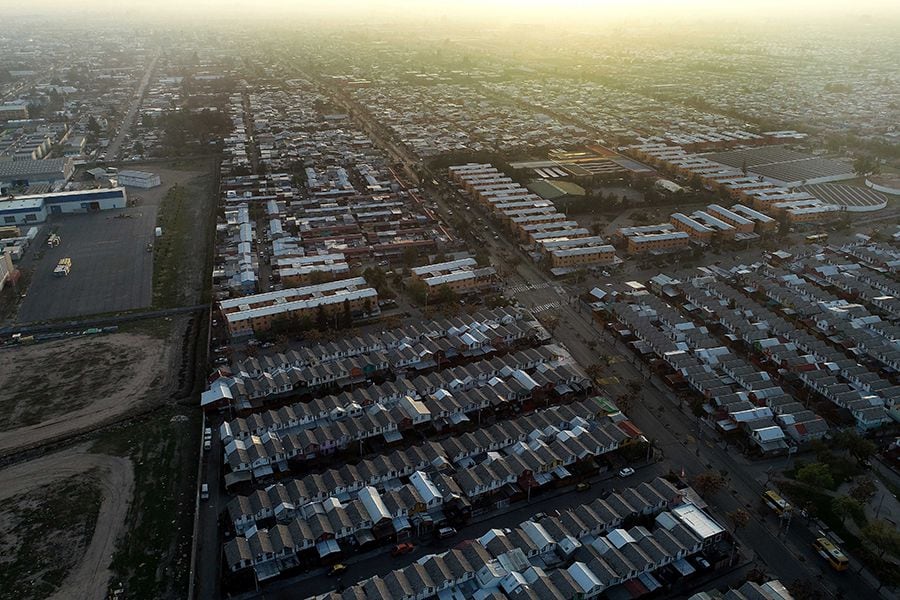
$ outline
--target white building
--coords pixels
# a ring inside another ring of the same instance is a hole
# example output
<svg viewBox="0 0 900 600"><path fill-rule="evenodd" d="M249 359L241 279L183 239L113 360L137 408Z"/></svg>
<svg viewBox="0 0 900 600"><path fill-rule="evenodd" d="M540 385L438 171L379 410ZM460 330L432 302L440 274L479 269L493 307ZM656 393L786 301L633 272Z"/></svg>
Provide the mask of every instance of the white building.
<svg viewBox="0 0 900 600"><path fill-rule="evenodd" d="M145 189L149 189L161 185L161 181L158 174L140 171L128 170L123 170L118 172L117 179L118 185L128 187L133 187Z"/></svg>

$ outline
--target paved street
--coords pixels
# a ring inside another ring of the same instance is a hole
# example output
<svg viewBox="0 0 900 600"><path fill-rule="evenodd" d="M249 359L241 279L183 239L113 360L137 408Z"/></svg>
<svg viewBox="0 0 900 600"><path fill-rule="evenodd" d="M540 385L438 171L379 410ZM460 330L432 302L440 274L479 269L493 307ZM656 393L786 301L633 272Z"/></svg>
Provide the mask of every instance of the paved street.
<svg viewBox="0 0 900 600"><path fill-rule="evenodd" d="M138 109L151 76L154 68L159 57L159 51L152 58L145 71L142 79L135 93L127 111L120 124L116 137L108 147L106 151L107 157L109 161L114 161L118 160L118 155L125 137L129 132L133 124Z"/></svg>

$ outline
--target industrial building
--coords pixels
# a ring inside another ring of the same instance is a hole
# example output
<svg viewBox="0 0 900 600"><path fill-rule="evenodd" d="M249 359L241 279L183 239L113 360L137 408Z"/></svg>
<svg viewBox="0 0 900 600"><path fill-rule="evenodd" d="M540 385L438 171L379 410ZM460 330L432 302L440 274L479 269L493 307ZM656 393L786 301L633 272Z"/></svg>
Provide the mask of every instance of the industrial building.
<svg viewBox="0 0 900 600"><path fill-rule="evenodd" d="M117 177L117 182L119 186L130 187L134 187L144 189L149 189L161 185L160 177L158 174L140 171L130 170L123 170L118 172Z"/></svg>
<svg viewBox="0 0 900 600"><path fill-rule="evenodd" d="M40 223L46 221L48 215L55 215L92 212L127 207L127 196L124 188L105 189L62 192L16 197L10 200L0 200L0 225L16 225Z"/></svg>
<svg viewBox="0 0 900 600"><path fill-rule="evenodd" d="M26 187L36 183L51 183L61 181L67 181L72 175L74 171L73 161L68 158L37 160L32 159L14 160L0 160L0 188Z"/></svg>

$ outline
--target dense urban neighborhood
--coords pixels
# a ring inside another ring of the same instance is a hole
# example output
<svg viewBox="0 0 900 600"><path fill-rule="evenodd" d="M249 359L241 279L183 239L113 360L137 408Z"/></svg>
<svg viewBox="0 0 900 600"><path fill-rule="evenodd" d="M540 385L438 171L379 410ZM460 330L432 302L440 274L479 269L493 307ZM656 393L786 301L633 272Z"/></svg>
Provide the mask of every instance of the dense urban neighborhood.
<svg viewBox="0 0 900 600"><path fill-rule="evenodd" d="M77 8L78 20L21 6L0 29L0 402L7 409L0 425L0 598L413 600L896 599L900 593L900 45L895 9L880 20L849 6L796 24L796 14L714 22L687 15L594 23L600 12L563 0L567 10L586 13L562 26L549 6L512 15L442 12L424 3L393 19L374 10L258 6L274 23L248 20L232 7L182 7L184 20L144 12L148 7Z"/></svg>

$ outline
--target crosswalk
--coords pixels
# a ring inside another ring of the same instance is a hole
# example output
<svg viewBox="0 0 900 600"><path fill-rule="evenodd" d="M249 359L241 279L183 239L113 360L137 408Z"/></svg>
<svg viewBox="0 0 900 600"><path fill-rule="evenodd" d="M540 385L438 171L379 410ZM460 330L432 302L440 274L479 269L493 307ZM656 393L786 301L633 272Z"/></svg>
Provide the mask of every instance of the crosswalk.
<svg viewBox="0 0 900 600"><path fill-rule="evenodd" d="M538 313L558 308L561 306L561 302L557 301L535 306L530 309L532 313Z"/></svg>
<svg viewBox="0 0 900 600"><path fill-rule="evenodd" d="M532 290L543 289L550 287L552 285L549 281L537 284L521 284L507 288L505 291L510 294L516 294Z"/></svg>

